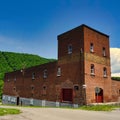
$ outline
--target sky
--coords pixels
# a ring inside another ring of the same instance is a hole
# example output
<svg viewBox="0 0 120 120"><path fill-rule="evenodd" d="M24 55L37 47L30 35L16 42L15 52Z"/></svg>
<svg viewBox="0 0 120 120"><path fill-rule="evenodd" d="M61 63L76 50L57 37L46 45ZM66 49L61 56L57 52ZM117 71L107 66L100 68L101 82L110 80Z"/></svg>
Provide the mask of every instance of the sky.
<svg viewBox="0 0 120 120"><path fill-rule="evenodd" d="M112 72L113 75L117 75L120 76L120 20L120 0L0 0L0 51L5 51L25 53L36 54L43 57L50 58L56 58L57 60L57 35L58 35L78 26L82 24L85 24L110 36L110 44Z"/></svg>

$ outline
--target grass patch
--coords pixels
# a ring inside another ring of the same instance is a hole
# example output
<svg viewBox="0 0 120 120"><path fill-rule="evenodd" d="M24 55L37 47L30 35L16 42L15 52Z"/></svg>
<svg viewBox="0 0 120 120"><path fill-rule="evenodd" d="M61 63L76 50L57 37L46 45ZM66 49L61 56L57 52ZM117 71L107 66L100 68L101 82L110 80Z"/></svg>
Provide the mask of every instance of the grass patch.
<svg viewBox="0 0 120 120"><path fill-rule="evenodd" d="M97 111L111 111L117 108L120 108L120 106L112 105L96 105L94 106L83 106L79 107L79 109L84 110Z"/></svg>
<svg viewBox="0 0 120 120"><path fill-rule="evenodd" d="M0 116L6 115L9 114L17 114L21 113L19 109L9 108L0 108Z"/></svg>

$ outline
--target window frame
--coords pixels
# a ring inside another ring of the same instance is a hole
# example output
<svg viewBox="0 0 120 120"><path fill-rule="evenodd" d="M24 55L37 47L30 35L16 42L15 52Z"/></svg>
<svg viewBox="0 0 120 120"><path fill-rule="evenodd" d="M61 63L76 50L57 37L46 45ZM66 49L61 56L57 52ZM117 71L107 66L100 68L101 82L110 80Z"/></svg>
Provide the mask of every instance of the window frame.
<svg viewBox="0 0 120 120"><path fill-rule="evenodd" d="M31 90L34 90L36 88L33 86L31 86Z"/></svg>
<svg viewBox="0 0 120 120"><path fill-rule="evenodd" d="M33 72L32 75L32 80L35 80L35 72Z"/></svg>
<svg viewBox="0 0 120 120"><path fill-rule="evenodd" d="M90 43L90 52L93 53L94 51L94 44L92 43Z"/></svg>
<svg viewBox="0 0 120 120"><path fill-rule="evenodd" d="M57 70L57 77L61 76L61 67L58 67Z"/></svg>
<svg viewBox="0 0 120 120"><path fill-rule="evenodd" d="M47 69L44 69L43 73L43 77L45 80L48 76L48 72Z"/></svg>
<svg viewBox="0 0 120 120"><path fill-rule="evenodd" d="M74 85L74 91L79 91L79 85Z"/></svg>
<svg viewBox="0 0 120 120"><path fill-rule="evenodd" d="M72 44L69 44L68 47L68 54L72 54L73 50Z"/></svg>
<svg viewBox="0 0 120 120"><path fill-rule="evenodd" d="M90 74L94 76L95 74L95 65L93 64L91 64L90 69Z"/></svg>
<svg viewBox="0 0 120 120"><path fill-rule="evenodd" d="M102 54L105 58L106 56L106 48L104 46L102 49Z"/></svg>
<svg viewBox="0 0 120 120"><path fill-rule="evenodd" d="M107 68L105 66L103 69L103 77L106 78L107 76Z"/></svg>
<svg viewBox="0 0 120 120"><path fill-rule="evenodd" d="M17 79L15 75L14 80L15 83Z"/></svg>

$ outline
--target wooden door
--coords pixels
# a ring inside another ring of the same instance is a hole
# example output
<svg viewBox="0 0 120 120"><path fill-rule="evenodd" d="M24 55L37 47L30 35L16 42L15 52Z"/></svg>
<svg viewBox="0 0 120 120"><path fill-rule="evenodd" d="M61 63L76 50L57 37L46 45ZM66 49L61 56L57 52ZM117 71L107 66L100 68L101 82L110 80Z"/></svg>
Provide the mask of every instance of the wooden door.
<svg viewBox="0 0 120 120"><path fill-rule="evenodd" d="M71 89L62 89L62 101L71 102L73 101L73 90Z"/></svg>
<svg viewBox="0 0 120 120"><path fill-rule="evenodd" d="M98 103L102 103L103 101L103 91L104 90L100 89L100 93L96 94L98 93L94 94L96 95L96 102Z"/></svg>

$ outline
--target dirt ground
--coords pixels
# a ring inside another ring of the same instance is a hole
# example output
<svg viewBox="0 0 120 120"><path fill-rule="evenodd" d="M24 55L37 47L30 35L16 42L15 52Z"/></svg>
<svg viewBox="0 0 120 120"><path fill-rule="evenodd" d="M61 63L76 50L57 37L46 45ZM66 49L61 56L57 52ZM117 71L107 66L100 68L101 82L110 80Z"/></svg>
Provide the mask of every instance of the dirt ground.
<svg viewBox="0 0 120 120"><path fill-rule="evenodd" d="M71 109L55 108L36 108L20 107L13 107L12 108L16 108L21 109L22 113L17 115L12 115L0 116L0 120L120 120L120 111L119 109L111 112L99 112L89 111L77 110ZM4 107L11 108L10 106L0 106L0 107Z"/></svg>

